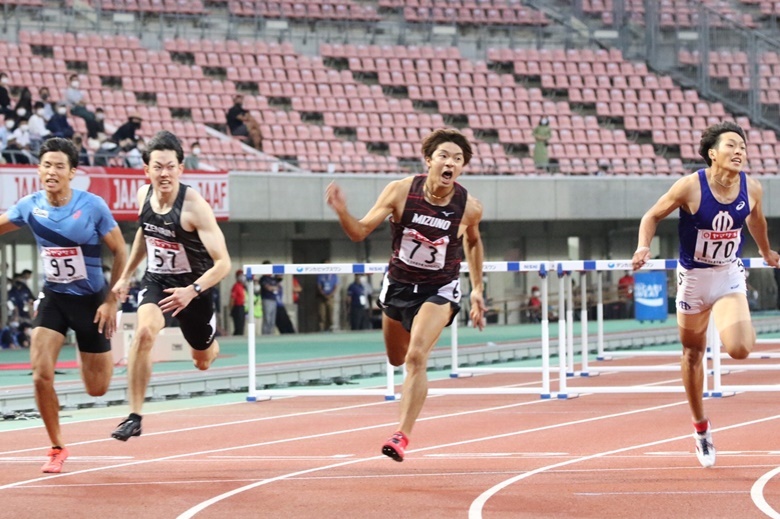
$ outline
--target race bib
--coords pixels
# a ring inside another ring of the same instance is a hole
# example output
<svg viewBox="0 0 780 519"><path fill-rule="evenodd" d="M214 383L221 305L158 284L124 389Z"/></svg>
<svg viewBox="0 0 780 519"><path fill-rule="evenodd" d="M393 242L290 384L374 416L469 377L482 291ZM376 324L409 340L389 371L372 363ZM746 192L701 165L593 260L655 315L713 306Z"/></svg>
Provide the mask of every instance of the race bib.
<svg viewBox="0 0 780 519"><path fill-rule="evenodd" d="M177 242L172 242L150 236L146 236L147 256L147 271L152 273L163 274L178 274L189 273L192 271L186 253L182 244Z"/></svg>
<svg viewBox="0 0 780 519"><path fill-rule="evenodd" d="M87 278L87 272L83 253L80 246L74 247L44 247L40 250L43 263L45 280L52 283L69 283L75 281L82 280Z"/></svg>
<svg viewBox="0 0 780 519"><path fill-rule="evenodd" d="M399 253L399 259L408 265L419 268L429 270L441 270L444 266L446 255L446 250L450 240L449 236L445 236L435 241L431 241L414 229L405 228L403 232Z"/></svg>
<svg viewBox="0 0 780 519"><path fill-rule="evenodd" d="M694 254L694 260L698 262L713 265L721 265L730 263L736 259L740 242L741 228L724 231L702 230L698 231L696 244Z"/></svg>

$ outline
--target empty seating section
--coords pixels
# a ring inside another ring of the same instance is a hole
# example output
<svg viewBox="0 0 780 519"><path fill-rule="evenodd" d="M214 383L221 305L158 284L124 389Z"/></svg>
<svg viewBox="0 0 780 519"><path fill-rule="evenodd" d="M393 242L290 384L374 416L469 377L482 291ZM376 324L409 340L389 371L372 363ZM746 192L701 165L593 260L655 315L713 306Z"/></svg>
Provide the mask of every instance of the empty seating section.
<svg viewBox="0 0 780 519"><path fill-rule="evenodd" d="M411 22L469 25L527 25L536 26L549 24L549 20L544 13L525 5L517 0L379 0L379 7L389 9L402 9L405 20Z"/></svg>
<svg viewBox="0 0 780 519"><path fill-rule="evenodd" d="M260 0L229 0L227 4L230 13L237 16L295 19L315 21L322 20L344 20L370 22L374 22L380 19L374 6L348 0L309 0L305 1L297 0L264 1Z"/></svg>
<svg viewBox="0 0 780 519"><path fill-rule="evenodd" d="M739 22L749 27L758 27L751 14L738 12L729 0L660 0L656 8L659 12L661 28L692 28L697 26L699 22L699 4L703 4L728 19ZM613 15L613 0L582 0L582 10L585 15L600 18L605 25L612 26L615 22ZM644 26L645 16L644 0L625 0L624 3L626 16L631 23ZM723 26L724 22L720 18L710 16L708 22L712 26Z"/></svg>
<svg viewBox="0 0 780 519"><path fill-rule="evenodd" d="M158 15L164 14L169 15L173 14L182 15L193 15L198 16L206 13L202 0L91 0L91 6L107 11L136 12Z"/></svg>
<svg viewBox="0 0 780 519"><path fill-rule="evenodd" d="M611 141L602 142L602 146L590 151L589 155L615 159L624 159L627 165L634 164L636 158L653 160L664 168L658 172L683 173L673 167L664 165L663 157L654 157L653 145L645 144L638 147L625 142L626 133L632 137L648 137L656 148L679 149L680 158L686 162L701 162L697 149L701 131L708 126L733 117L726 113L722 104L702 101L695 90L684 90L674 84L669 77L649 73L645 64L626 61L618 50L508 49L490 49L487 54L490 62L505 64L512 63L515 74L522 77L539 78L544 92L566 94L571 105L594 108L599 120L622 124L626 131L614 130ZM774 148L776 137L773 131L753 131L747 118L739 117L735 120L750 132L748 157L757 169L765 160L777 156ZM559 118L550 125L559 130L557 138L565 142L593 142L586 133L560 132L568 129L566 118L562 127ZM560 158L561 152L569 159L582 155L586 148L579 148L552 145L551 156ZM775 168L767 173L777 173Z"/></svg>

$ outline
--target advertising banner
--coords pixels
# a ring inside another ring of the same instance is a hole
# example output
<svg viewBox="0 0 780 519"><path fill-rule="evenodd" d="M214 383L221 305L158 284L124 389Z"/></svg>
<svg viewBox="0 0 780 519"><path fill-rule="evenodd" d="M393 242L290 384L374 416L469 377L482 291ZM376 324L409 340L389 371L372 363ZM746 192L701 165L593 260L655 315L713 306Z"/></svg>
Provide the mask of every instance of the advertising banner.
<svg viewBox="0 0 780 519"><path fill-rule="evenodd" d="M640 321L665 321L668 315L667 298L667 276L665 271L652 271L650 272L637 272L634 276L634 300L635 318Z"/></svg>
<svg viewBox="0 0 780 519"><path fill-rule="evenodd" d="M71 185L74 189L86 190L97 195L106 201L116 220L121 221L131 221L136 219L138 214L137 195L138 188L149 181L142 170L121 168L79 167ZM211 172L188 172L182 175L181 182L189 185L198 191L212 208L218 220L227 220L229 213L229 188L227 171ZM19 199L41 189L37 167L31 166L1 166L0 171L0 213L4 212Z"/></svg>

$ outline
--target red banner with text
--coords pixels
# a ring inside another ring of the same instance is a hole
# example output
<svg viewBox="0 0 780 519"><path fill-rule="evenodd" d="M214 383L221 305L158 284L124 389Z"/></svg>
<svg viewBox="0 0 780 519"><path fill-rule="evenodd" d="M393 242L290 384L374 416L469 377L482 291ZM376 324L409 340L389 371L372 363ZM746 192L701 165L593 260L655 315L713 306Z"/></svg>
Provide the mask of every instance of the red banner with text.
<svg viewBox="0 0 780 519"><path fill-rule="evenodd" d="M149 181L142 170L120 168L80 167L71 183L72 188L88 191L103 198L117 221L131 221L136 219L138 214L137 190ZM227 220L229 215L228 171L208 172L194 172L188 171L182 175L181 182L189 185L200 193L213 209L218 220ZM29 166L1 166L0 171L0 213L4 212L19 199L41 189L37 168Z"/></svg>

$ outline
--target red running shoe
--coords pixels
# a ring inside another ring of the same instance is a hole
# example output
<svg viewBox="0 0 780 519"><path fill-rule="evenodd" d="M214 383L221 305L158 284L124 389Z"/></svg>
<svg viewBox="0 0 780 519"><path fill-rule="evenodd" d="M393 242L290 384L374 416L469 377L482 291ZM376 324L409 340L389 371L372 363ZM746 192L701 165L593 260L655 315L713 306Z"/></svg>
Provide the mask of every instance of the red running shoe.
<svg viewBox="0 0 780 519"><path fill-rule="evenodd" d="M49 459L42 467L42 473L61 473L63 465L69 454L67 448L52 447L48 453Z"/></svg>
<svg viewBox="0 0 780 519"><path fill-rule="evenodd" d="M398 431L382 445L382 453L387 456L398 462L402 462L405 454L405 449L408 445L409 441L406 435L400 431Z"/></svg>

